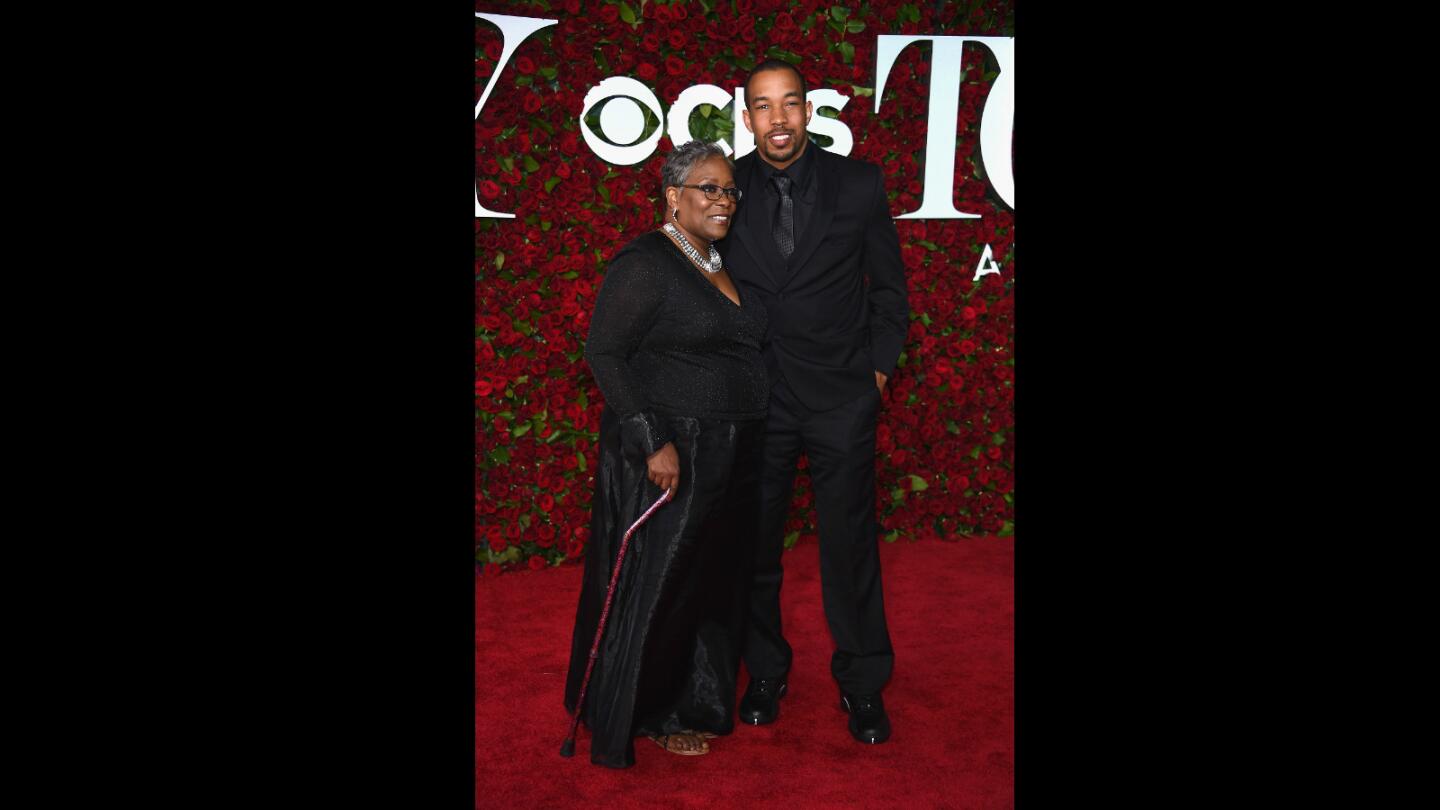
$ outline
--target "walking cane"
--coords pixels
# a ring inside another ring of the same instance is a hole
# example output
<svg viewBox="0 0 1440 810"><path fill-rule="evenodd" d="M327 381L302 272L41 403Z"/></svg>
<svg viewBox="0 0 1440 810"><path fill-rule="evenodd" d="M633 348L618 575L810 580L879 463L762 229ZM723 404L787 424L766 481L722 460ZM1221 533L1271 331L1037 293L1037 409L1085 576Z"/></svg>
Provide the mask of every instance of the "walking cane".
<svg viewBox="0 0 1440 810"><path fill-rule="evenodd" d="M635 521L625 534L619 549L607 590L594 641L590 653L569 731L560 751L562 757L572 757L574 752L576 732L583 708L587 688L599 651L600 645L606 625L621 569L632 534L660 507L672 497L674 488L670 488Z"/></svg>

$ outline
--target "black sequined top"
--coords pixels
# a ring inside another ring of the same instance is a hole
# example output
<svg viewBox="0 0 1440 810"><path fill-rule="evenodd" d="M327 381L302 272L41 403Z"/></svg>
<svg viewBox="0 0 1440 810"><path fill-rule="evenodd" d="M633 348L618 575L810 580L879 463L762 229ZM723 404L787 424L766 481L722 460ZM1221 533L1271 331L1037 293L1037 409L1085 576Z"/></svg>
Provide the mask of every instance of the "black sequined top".
<svg viewBox="0 0 1440 810"><path fill-rule="evenodd" d="M767 373L760 349L768 321L764 305L741 294L738 307L660 231L648 231L622 248L611 260L596 300L584 354L608 406L623 420L640 414L652 432L648 443L656 451L672 438L659 416L668 415L737 420L764 418L768 397Z"/></svg>

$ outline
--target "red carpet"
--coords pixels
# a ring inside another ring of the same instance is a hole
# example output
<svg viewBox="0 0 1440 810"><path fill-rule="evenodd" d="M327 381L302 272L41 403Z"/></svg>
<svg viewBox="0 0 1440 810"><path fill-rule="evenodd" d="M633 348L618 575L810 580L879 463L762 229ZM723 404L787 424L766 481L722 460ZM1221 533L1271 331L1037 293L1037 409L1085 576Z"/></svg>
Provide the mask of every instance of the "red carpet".
<svg viewBox="0 0 1440 810"><path fill-rule="evenodd" d="M710 754L696 758L671 755L644 739L636 740L636 766L618 771L589 764L588 733L581 727L573 759L558 756L570 720L560 705L580 578L580 567L515 572L491 579L477 578L477 807L556 808L575 802L597 807L796 808L824 807L1013 808L1013 538L977 538L963 541L880 544L888 621L897 659L893 677L883 695L895 731L889 743L864 747L849 736L829 669L831 643L821 608L817 544L803 544L786 553L782 614L795 657L777 723L759 727L738 725L733 734L712 741Z"/></svg>

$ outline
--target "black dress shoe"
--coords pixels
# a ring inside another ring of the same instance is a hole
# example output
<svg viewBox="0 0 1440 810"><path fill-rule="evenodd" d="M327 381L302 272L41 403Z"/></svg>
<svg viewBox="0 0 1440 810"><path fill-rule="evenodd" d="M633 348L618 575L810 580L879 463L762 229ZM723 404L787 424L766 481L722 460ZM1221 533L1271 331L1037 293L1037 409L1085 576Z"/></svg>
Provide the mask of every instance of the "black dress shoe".
<svg viewBox="0 0 1440 810"><path fill-rule="evenodd" d="M846 695L842 695L841 708L849 714L849 731L856 740L868 744L876 744L884 742L890 737L891 727L879 694L865 695Z"/></svg>
<svg viewBox="0 0 1440 810"><path fill-rule="evenodd" d="M788 691L785 678L777 679L751 679L739 706L738 713L741 720L754 725L769 724L777 718L779 699Z"/></svg>

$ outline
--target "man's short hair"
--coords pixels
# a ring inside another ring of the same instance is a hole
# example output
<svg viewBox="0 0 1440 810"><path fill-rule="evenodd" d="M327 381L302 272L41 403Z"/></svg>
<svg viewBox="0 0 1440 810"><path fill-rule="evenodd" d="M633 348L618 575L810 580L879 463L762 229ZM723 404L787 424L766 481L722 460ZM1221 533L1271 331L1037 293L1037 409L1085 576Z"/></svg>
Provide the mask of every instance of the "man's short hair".
<svg viewBox="0 0 1440 810"><path fill-rule="evenodd" d="M763 61L754 67L749 74L745 82L745 103L748 108L750 101L749 88L752 80L758 73L774 70L788 70L794 73L798 80L800 87L801 101L805 100L807 91L805 78L796 66L786 61L771 58Z"/></svg>

